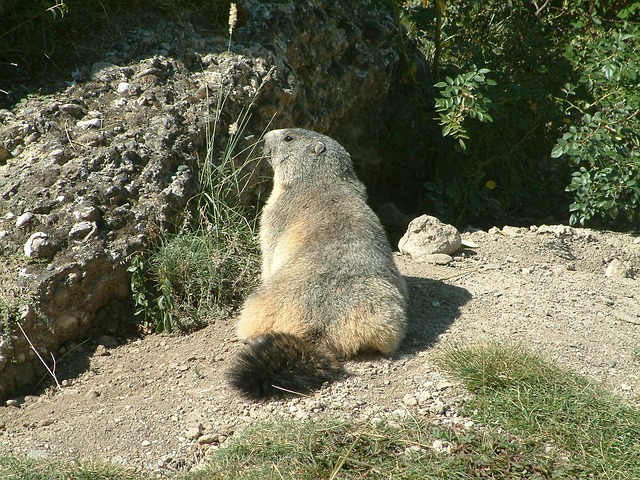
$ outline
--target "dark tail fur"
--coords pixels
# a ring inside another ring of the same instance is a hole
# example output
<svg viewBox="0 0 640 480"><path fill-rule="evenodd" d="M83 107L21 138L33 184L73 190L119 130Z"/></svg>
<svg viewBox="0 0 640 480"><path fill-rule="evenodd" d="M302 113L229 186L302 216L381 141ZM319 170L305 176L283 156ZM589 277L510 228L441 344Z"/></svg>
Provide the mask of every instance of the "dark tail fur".
<svg viewBox="0 0 640 480"><path fill-rule="evenodd" d="M287 333L270 333L255 340L243 351L238 356L234 364L227 374L230 383L248 398L256 400L272 398L280 398L296 394L305 394L322 386L325 382L333 380L343 370L336 355L327 348Z"/></svg>

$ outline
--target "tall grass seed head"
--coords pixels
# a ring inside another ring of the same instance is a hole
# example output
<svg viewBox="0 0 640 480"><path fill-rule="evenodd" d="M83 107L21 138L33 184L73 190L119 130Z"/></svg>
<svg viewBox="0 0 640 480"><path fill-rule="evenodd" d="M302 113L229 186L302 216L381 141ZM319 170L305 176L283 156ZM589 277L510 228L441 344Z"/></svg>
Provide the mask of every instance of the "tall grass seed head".
<svg viewBox="0 0 640 480"><path fill-rule="evenodd" d="M230 5L229 18L228 22L229 26L229 35L231 36L236 25L237 21L237 7L236 3L231 3Z"/></svg>

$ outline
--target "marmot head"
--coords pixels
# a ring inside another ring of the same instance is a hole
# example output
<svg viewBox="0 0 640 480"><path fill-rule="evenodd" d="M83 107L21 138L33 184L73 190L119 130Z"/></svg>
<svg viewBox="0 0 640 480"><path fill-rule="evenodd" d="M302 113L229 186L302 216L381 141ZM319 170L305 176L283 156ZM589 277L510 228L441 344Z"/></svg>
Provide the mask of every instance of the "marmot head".
<svg viewBox="0 0 640 480"><path fill-rule="evenodd" d="M301 183L316 182L321 178L337 180L339 179L351 181L356 179L350 156L346 150L337 142L328 136L304 129L291 128L270 131L264 137L264 152L269 158L269 162L274 170L274 182L279 183L284 186Z"/></svg>

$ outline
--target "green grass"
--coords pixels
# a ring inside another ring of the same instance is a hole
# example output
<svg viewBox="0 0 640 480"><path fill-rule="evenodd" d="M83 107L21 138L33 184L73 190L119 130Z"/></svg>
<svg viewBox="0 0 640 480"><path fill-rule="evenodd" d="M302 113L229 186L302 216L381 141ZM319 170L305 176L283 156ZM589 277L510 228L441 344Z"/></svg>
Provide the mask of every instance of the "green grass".
<svg viewBox="0 0 640 480"><path fill-rule="evenodd" d="M243 239L240 231L234 236L221 236L213 233L188 231L161 239L158 247L146 258L141 257L131 270L134 276L139 275L134 284L134 294L140 313L146 314L145 321L157 330L171 330L189 331L219 319L227 318L236 310L247 293L257 283L259 267L258 247L254 236L248 234ZM150 287L143 286L150 283Z"/></svg>
<svg viewBox="0 0 640 480"><path fill-rule="evenodd" d="M521 438L532 438L551 444L564 451L581 474L580 478L598 478L623 479L640 478L640 412L582 377L552 365L522 348L490 345L482 347L459 347L446 349L440 358L442 365L459 377L474 396L466 410L476 412L475 417L489 425L498 425Z"/></svg>
<svg viewBox="0 0 640 480"><path fill-rule="evenodd" d="M613 479L628 480L640 478L640 412L578 376L558 368L520 348L490 345L482 347L451 347L440 351L439 362L443 368L461 379L471 394L464 411L475 419L476 425L470 428L437 425L419 416L397 418L376 424L323 418L309 421L272 421L258 423L236 434L225 446L211 455L208 464L200 471L175 475L177 480L286 479L420 479L509 479L535 480L542 479ZM5 479L143 479L116 467L94 464L37 462L16 458L0 457L0 478ZM437 442L447 448L433 448Z"/></svg>
<svg viewBox="0 0 640 480"><path fill-rule="evenodd" d="M211 458L209 467L201 472L185 476L185 480L202 480L213 478L222 480L243 479L287 479L308 480L337 478L342 479L451 479L492 478L536 478L537 472L552 470L565 473L564 459L546 452L544 446L524 442L512 436L496 431L490 433L472 430L442 428L416 417L377 425L323 420L304 422L284 422L260 424L246 431L234 440L229 447L221 450ZM451 447L448 453L432 448L436 439Z"/></svg>

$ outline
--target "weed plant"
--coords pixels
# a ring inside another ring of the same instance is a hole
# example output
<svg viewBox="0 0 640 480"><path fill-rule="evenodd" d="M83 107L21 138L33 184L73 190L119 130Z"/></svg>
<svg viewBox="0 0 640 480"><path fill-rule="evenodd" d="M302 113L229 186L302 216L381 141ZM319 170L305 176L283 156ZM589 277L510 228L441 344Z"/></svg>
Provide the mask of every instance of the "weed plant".
<svg viewBox="0 0 640 480"><path fill-rule="evenodd" d="M239 305L248 292L257 283L259 268L259 245L257 239L257 213L243 199L250 186L255 183L255 171L257 140L236 153L251 116L250 111L260 92L260 86L248 105L242 108L236 120L229 126L226 138L221 140L221 117L231 91L221 89L214 93L212 114L206 124L207 149L201 163L199 180L201 191L194 199L196 213L193 217L185 216L184 227L178 233L160 238L150 254L142 254L133 259L129 270L132 274L131 283L134 301L138 307L137 314L142 316L144 322L158 331L191 330L213 321L228 317ZM229 20L229 33L231 38L237 17L237 10L232 3Z"/></svg>

